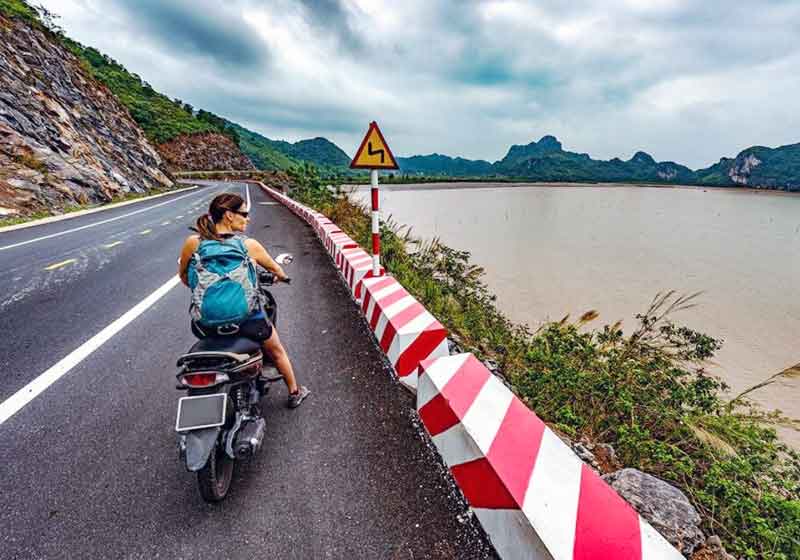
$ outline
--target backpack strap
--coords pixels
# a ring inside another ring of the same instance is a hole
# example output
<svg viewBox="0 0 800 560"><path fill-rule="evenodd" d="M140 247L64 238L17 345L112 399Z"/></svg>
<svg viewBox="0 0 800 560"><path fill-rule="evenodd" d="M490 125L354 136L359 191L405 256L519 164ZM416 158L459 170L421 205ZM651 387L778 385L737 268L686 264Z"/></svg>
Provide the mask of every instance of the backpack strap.
<svg viewBox="0 0 800 560"><path fill-rule="evenodd" d="M248 251L244 243L245 237L243 236L236 236L232 239L239 248L244 254L248 258L250 258L249 255Z"/></svg>

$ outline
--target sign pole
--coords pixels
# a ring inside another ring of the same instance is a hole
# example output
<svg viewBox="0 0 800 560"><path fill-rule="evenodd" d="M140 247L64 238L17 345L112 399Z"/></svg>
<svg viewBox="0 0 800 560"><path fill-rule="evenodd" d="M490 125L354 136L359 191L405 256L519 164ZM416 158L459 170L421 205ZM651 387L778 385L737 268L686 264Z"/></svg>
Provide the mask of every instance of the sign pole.
<svg viewBox="0 0 800 560"><path fill-rule="evenodd" d="M380 229L379 194L378 169L371 169L370 174L371 190L372 212L372 253L373 275L378 277L380 266Z"/></svg>
<svg viewBox="0 0 800 560"><path fill-rule="evenodd" d="M370 175L372 211L371 215L372 251L372 274L377 277L380 273L380 217L378 171L382 169L399 169L397 162L379 128L376 122L372 121L350 165L350 169L370 169Z"/></svg>

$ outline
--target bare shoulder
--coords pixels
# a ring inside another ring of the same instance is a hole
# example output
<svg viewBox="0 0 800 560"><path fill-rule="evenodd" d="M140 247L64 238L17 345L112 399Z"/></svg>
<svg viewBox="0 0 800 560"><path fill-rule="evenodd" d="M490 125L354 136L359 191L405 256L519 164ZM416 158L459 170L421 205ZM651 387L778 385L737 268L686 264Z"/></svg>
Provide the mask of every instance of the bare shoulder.
<svg viewBox="0 0 800 560"><path fill-rule="evenodd" d="M192 234L187 237L184 243L184 248L194 250L199 246L200 242L200 236L196 234Z"/></svg>
<svg viewBox="0 0 800 560"><path fill-rule="evenodd" d="M258 240L249 237L244 240L244 244L247 249L252 250L264 249L262 244Z"/></svg>

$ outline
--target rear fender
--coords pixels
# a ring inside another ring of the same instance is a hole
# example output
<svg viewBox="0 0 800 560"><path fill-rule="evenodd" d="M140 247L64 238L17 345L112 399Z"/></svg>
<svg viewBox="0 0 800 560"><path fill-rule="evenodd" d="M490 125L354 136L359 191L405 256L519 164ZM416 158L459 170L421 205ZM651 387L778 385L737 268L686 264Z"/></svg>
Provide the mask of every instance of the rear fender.
<svg viewBox="0 0 800 560"><path fill-rule="evenodd" d="M186 447L185 451L186 465L188 471L193 472L198 471L204 467L208 461L211 452L222 428L218 426L188 432L185 434L186 438Z"/></svg>

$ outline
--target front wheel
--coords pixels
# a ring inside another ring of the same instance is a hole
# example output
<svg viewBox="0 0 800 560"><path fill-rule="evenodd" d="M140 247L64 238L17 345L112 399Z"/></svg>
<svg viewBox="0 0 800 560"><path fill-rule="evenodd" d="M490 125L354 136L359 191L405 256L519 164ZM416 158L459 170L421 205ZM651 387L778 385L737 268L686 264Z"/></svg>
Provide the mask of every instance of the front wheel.
<svg viewBox="0 0 800 560"><path fill-rule="evenodd" d="M208 502L218 502L224 499L229 491L233 476L234 460L229 457L225 451L219 440L217 440L206 464L202 469L197 472L198 485L200 493L204 500Z"/></svg>

